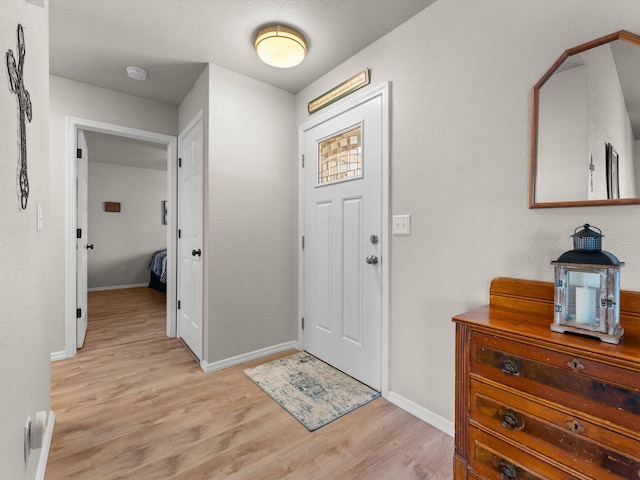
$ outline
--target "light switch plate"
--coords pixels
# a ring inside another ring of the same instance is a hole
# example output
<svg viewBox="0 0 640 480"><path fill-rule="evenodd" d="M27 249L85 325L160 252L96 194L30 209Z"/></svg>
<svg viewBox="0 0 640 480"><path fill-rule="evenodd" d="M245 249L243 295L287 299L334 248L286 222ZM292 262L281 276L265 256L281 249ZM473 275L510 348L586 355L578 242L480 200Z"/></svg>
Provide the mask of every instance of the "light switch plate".
<svg viewBox="0 0 640 480"><path fill-rule="evenodd" d="M398 236L402 235L407 236L411 235L411 215L394 215L392 218L393 223L392 227L392 231L393 235Z"/></svg>
<svg viewBox="0 0 640 480"><path fill-rule="evenodd" d="M43 226L43 210L41 205L37 204L36 208L37 218L37 231L38 231L42 230Z"/></svg>

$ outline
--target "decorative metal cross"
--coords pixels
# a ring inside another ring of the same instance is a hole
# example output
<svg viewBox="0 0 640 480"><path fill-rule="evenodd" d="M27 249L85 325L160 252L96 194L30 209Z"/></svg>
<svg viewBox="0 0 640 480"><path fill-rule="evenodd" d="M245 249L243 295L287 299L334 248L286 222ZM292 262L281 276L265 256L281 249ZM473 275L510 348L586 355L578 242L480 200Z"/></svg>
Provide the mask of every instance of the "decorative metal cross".
<svg viewBox="0 0 640 480"><path fill-rule="evenodd" d="M589 167L588 167L590 171L590 189L592 193L593 191L593 173L595 169L595 166L593 162L593 158L592 155L591 155Z"/></svg>
<svg viewBox="0 0 640 480"><path fill-rule="evenodd" d="M27 157L26 130L25 117L30 123L32 119L32 106L29 93L26 89L23 82L23 72L25 53L25 48L23 28L21 24L18 24L17 31L17 46L18 60L17 64L12 50L10 48L6 53L6 60L9 79L9 87L11 92L16 94L19 110L20 161L19 179L21 195L21 208L26 210L29 192L29 183L27 173Z"/></svg>

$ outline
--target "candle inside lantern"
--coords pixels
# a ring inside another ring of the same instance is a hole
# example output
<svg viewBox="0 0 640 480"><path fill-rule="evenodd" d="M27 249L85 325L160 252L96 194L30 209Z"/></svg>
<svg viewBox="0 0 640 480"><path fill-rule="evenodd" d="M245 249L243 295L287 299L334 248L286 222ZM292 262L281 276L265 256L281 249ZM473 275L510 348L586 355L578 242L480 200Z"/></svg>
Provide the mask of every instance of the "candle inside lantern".
<svg viewBox="0 0 640 480"><path fill-rule="evenodd" d="M596 299L597 289L589 287L576 287L576 321L580 323L592 324L597 323L596 314Z"/></svg>

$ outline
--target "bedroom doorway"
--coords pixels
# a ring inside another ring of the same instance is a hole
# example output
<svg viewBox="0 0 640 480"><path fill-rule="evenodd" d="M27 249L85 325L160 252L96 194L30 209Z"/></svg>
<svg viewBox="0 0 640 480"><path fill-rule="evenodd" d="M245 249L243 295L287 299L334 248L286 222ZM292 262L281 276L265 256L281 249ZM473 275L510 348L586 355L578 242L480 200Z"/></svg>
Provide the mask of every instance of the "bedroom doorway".
<svg viewBox="0 0 640 480"><path fill-rule="evenodd" d="M166 279L166 336L176 335L176 254L176 243L175 234L177 230L176 215L171 206L175 206L177 201L177 137L83 119L68 117L66 126L67 140L66 236L65 263L65 358L75 355L79 346L76 334L77 326L77 292L83 288L78 286L79 275L77 274L78 260L76 246L78 222L78 193L77 189L78 173L76 158L79 146L77 142L79 132L84 131L86 135L97 137L103 135L120 137L123 143L142 143L153 144L164 149L166 153L166 216L161 209L165 204L158 205L157 222L166 221L166 268L164 272ZM127 266L121 267L114 274L126 279L125 286L141 286L139 281L132 277ZM101 209L118 208L112 205L108 207L106 202L118 203L118 199L104 198L101 202ZM154 252L149 251L149 258ZM89 244L94 242L89 238Z"/></svg>

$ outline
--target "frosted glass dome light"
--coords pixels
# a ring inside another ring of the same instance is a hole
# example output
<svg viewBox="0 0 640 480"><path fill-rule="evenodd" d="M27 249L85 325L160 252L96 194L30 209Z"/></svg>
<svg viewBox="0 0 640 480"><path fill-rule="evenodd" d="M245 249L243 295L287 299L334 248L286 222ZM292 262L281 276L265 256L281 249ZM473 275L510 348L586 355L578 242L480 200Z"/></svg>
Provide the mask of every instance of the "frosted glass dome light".
<svg viewBox="0 0 640 480"><path fill-rule="evenodd" d="M306 55L306 42L304 36L299 32L294 29L283 26L270 26L260 30L257 34L255 40L255 49L260 59L267 64L279 68L291 68L301 63Z"/></svg>

